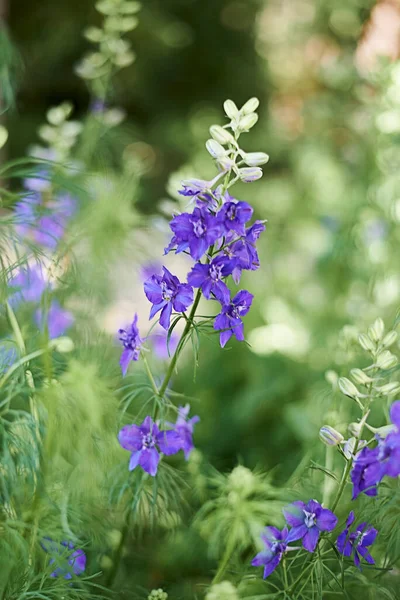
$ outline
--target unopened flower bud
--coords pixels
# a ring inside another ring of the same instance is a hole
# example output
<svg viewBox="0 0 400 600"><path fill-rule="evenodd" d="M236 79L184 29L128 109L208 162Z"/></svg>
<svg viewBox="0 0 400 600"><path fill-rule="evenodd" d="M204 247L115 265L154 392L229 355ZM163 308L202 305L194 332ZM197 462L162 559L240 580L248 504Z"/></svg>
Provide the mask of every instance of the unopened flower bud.
<svg viewBox="0 0 400 600"><path fill-rule="evenodd" d="M256 111L259 105L259 101L258 98L254 97L250 99L241 107L240 111L242 115L246 115L252 113Z"/></svg>
<svg viewBox="0 0 400 600"><path fill-rule="evenodd" d="M382 338L384 331L384 324L382 319L378 318L369 328L368 331L368 335L372 341L377 342L379 342Z"/></svg>
<svg viewBox="0 0 400 600"><path fill-rule="evenodd" d="M388 395L396 393L400 391L400 384L397 382L391 382L379 387L375 388L377 392L378 392L382 395Z"/></svg>
<svg viewBox="0 0 400 600"><path fill-rule="evenodd" d="M225 156L226 152L222 145L215 140L213 139L208 139L206 143L206 148L210 155L214 158L218 158L222 156Z"/></svg>
<svg viewBox="0 0 400 600"><path fill-rule="evenodd" d="M74 350L74 343L71 338L67 337L68 336L64 336L62 337L56 338L51 340L50 342L50 346L55 350L58 352L62 353L66 353L70 352Z"/></svg>
<svg viewBox="0 0 400 600"><path fill-rule="evenodd" d="M261 178L263 174L262 169L258 167L250 167L246 168L247 167L238 169L238 173L240 178L243 182L252 182L257 180Z"/></svg>
<svg viewBox="0 0 400 600"><path fill-rule="evenodd" d="M376 348L375 344L374 344L368 336L364 334L360 334L358 337L358 340L362 348L370 352L374 352Z"/></svg>
<svg viewBox="0 0 400 600"><path fill-rule="evenodd" d="M239 596L236 589L231 582L227 581L220 582L222 583L212 585L205 598L205 600L239 600Z"/></svg>
<svg viewBox="0 0 400 600"><path fill-rule="evenodd" d="M351 436L352 436L358 439L361 434L362 427L361 423L360 423L353 422L348 425L348 430Z"/></svg>
<svg viewBox="0 0 400 600"><path fill-rule="evenodd" d="M233 101L228 99L224 103L224 109L226 114L230 119L234 119L237 118L239 111L236 105Z"/></svg>
<svg viewBox="0 0 400 600"><path fill-rule="evenodd" d="M327 446L336 446L340 444L340 443L344 441L344 437L336 430L334 428L327 425L320 428L319 435L320 440Z"/></svg>
<svg viewBox="0 0 400 600"><path fill-rule="evenodd" d="M268 162L269 158L269 155L265 153L261 152L251 152L253 153L248 153L244 154L243 158L245 163L248 165L253 167L262 165Z"/></svg>
<svg viewBox="0 0 400 600"><path fill-rule="evenodd" d="M160 588L152 590L148 596L147 600L167 600L169 595Z"/></svg>
<svg viewBox="0 0 400 600"><path fill-rule="evenodd" d="M358 368L355 368L350 371L350 373L353 379L357 384L366 385L372 382L373 380L372 378L368 376L365 372Z"/></svg>
<svg viewBox="0 0 400 600"><path fill-rule="evenodd" d="M223 171L227 171L231 169L235 166L235 161L227 156L219 156L217 160L217 164L220 166Z"/></svg>
<svg viewBox="0 0 400 600"><path fill-rule="evenodd" d="M258 115L255 113L250 113L240 118L237 128L240 132L246 132L250 130L256 123L258 120Z"/></svg>
<svg viewBox="0 0 400 600"><path fill-rule="evenodd" d="M361 395L360 394L360 393L356 387L349 379L342 377L338 379L338 385L341 392L345 395L351 398L356 398Z"/></svg>
<svg viewBox="0 0 400 600"><path fill-rule="evenodd" d="M377 366L382 369L386 370L390 369L396 365L398 361L397 357L387 350L386 350L379 354L379 355L376 362Z"/></svg>
<svg viewBox="0 0 400 600"><path fill-rule="evenodd" d="M214 140L223 145L230 143L236 144L235 140L231 133L222 127L218 125L212 125L209 130L211 135Z"/></svg>
<svg viewBox="0 0 400 600"><path fill-rule="evenodd" d="M384 337L382 341L382 346L386 348L390 347L397 339L398 337L398 335L396 331L389 331Z"/></svg>

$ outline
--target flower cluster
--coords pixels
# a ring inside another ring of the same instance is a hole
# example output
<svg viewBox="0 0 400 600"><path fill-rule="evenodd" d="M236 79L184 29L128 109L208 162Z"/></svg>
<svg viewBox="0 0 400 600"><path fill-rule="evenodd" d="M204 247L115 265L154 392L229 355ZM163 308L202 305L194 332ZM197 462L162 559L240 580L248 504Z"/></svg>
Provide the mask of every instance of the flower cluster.
<svg viewBox="0 0 400 600"><path fill-rule="evenodd" d="M353 486L353 500L362 492L369 496L376 496L379 483L380 483L384 476L395 477L400 476L400 401L397 401L392 404L390 411L390 415L392 423L392 431L384 438L377 435L377 446L374 448L364 447L357 453L351 473L351 479Z"/></svg>
<svg viewBox="0 0 400 600"><path fill-rule="evenodd" d="M333 531L337 525L338 519L334 513L328 509L324 508L315 500L310 500L307 504L297 500L283 510L287 524L291 529L286 526L283 531L271 526L265 528L261 538L265 548L256 555L252 562L252 566L264 566L264 578L268 577L277 567L287 551L300 549L287 544L301 539L303 548L311 553L316 550L321 533ZM378 531L365 522L358 525L354 532L350 532L350 528L356 518L352 510L346 522L346 527L337 538L336 545L339 552L349 558L353 553L355 565L360 569L360 555L370 564L374 564L374 561L366 548L374 543Z"/></svg>
<svg viewBox="0 0 400 600"><path fill-rule="evenodd" d="M179 407L178 416L175 426L171 429L167 430L160 430L158 424L154 422L150 415L146 417L141 425L127 425L120 430L118 437L120 445L126 450L131 451L131 456L129 464L129 471L133 471L138 465L151 476L155 476L157 472L160 459L160 451L165 455L171 455L183 450L187 461L193 448L193 426L200 420L197 416L187 419L190 408L188 405L184 407Z"/></svg>

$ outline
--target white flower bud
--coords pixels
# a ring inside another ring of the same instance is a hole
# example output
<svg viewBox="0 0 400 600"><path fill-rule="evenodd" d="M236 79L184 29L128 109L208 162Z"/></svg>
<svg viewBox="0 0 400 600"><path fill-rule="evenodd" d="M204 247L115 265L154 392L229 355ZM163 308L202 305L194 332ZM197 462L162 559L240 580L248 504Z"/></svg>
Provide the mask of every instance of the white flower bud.
<svg viewBox="0 0 400 600"><path fill-rule="evenodd" d="M8 132L6 128L4 126L0 125L0 149L6 144L8 137Z"/></svg>
<svg viewBox="0 0 400 600"><path fill-rule="evenodd" d="M374 352L376 348L375 344L374 344L368 336L364 334L360 334L358 337L358 340L362 348L370 352Z"/></svg>
<svg viewBox="0 0 400 600"><path fill-rule="evenodd" d="M247 182L247 183L255 181L261 178L263 174L262 169L258 167L249 167L247 168L242 168L238 169L238 174L240 178L243 182Z"/></svg>
<svg viewBox="0 0 400 600"><path fill-rule="evenodd" d="M228 99L224 103L224 109L227 116L231 119L236 119L239 113L239 111L236 105L233 101Z"/></svg>
<svg viewBox="0 0 400 600"><path fill-rule="evenodd" d="M49 345L55 350L58 352L62 353L66 353L70 352L74 350L74 343L71 338L67 337L68 336L65 336L57 338L51 340Z"/></svg>
<svg viewBox="0 0 400 600"><path fill-rule="evenodd" d="M387 350L381 352L378 357L376 361L377 366L382 369L386 370L390 369L396 365L398 361L397 357Z"/></svg>
<svg viewBox="0 0 400 600"><path fill-rule="evenodd" d="M214 140L223 145L225 145L229 143L236 144L236 142L232 134L228 131L222 127L218 125L212 125L210 128L210 134Z"/></svg>
<svg viewBox="0 0 400 600"><path fill-rule="evenodd" d="M351 398L356 398L361 395L360 394L356 387L349 379L342 377L338 379L338 385L341 392L345 395Z"/></svg>
<svg viewBox="0 0 400 600"><path fill-rule="evenodd" d="M206 143L206 148L209 153L213 158L217 158L222 157L226 155L226 152L222 145L215 140L213 139L209 139Z"/></svg>
<svg viewBox="0 0 400 600"><path fill-rule="evenodd" d="M261 152L254 152L250 153L245 153L243 157L245 163L248 165L253 167L262 165L268 162L269 160L269 155L265 153Z"/></svg>
<svg viewBox="0 0 400 600"><path fill-rule="evenodd" d="M378 318L373 324L373 325L369 327L368 331L368 335L372 341L377 342L379 342L382 338L384 331L384 324L382 319Z"/></svg>
<svg viewBox="0 0 400 600"><path fill-rule="evenodd" d="M365 372L360 369L356 368L355 368L350 371L350 373L353 379L357 384L366 385L372 382L373 380L372 378L368 376Z"/></svg>
<svg viewBox="0 0 400 600"><path fill-rule="evenodd" d="M254 97L250 99L241 107L240 112L242 115L246 115L252 113L256 111L259 105L259 100L255 97Z"/></svg>
<svg viewBox="0 0 400 600"><path fill-rule="evenodd" d="M220 156L217 160L218 165L220 166L223 171L227 171L231 169L235 166L235 161L227 156Z"/></svg>
<svg viewBox="0 0 400 600"><path fill-rule="evenodd" d="M397 382L391 382L379 387L375 387L376 391L380 393L382 395L388 395L392 394L397 393L400 391L400 384Z"/></svg>
<svg viewBox="0 0 400 600"><path fill-rule="evenodd" d="M348 425L348 430L351 435L352 436L358 439L361 434L361 423L360 423L353 422Z"/></svg>
<svg viewBox="0 0 400 600"><path fill-rule="evenodd" d="M258 115L255 113L250 113L240 118L237 127L238 131L242 132L246 132L250 130L256 123L258 120Z"/></svg>
<svg viewBox="0 0 400 600"><path fill-rule="evenodd" d="M340 443L344 441L344 437L336 430L328 425L324 425L324 426L320 428L319 435L320 440L327 446L336 446L340 444Z"/></svg>
<svg viewBox="0 0 400 600"><path fill-rule="evenodd" d="M398 337L398 335L396 331L389 331L384 337L382 341L382 346L386 348L390 347L397 339Z"/></svg>

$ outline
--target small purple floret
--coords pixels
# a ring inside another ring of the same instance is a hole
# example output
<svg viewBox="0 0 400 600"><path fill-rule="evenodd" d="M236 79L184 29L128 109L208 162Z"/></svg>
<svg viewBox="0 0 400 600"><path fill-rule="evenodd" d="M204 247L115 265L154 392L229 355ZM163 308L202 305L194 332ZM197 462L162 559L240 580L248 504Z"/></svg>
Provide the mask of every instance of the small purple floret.
<svg viewBox="0 0 400 600"><path fill-rule="evenodd" d="M178 410L178 417L176 422L175 429L181 439L182 444L181 447L184 452L185 459L188 460L191 452L194 448L193 439L193 433L194 425L200 421L200 418L198 416L194 416L188 420L188 416L190 411L190 405L188 404L184 407L180 406Z"/></svg>
<svg viewBox="0 0 400 600"><path fill-rule="evenodd" d="M74 576L78 576L83 574L86 568L86 555L82 549L75 549L75 546L70 542L63 541L59 543L55 542L49 538L45 538L41 543L43 549L53 557L49 560L51 565L57 564L55 569L50 576L54 578L59 577L69 580Z"/></svg>
<svg viewBox="0 0 400 600"><path fill-rule="evenodd" d="M334 513L328 509L323 508L316 500L311 500L306 504L301 501L295 501L283 510L284 515L287 522L292 528L289 533L287 539L287 543L301 539L304 548L310 552L314 552L321 532L326 531L330 532L336 527L338 519Z"/></svg>
<svg viewBox="0 0 400 600"><path fill-rule="evenodd" d="M270 526L265 528L261 538L265 546L265 549L256 555L252 562L252 566L264 566L263 579L267 578L277 567L281 561L287 548L288 538L288 530L286 527L281 531L274 527Z"/></svg>
<svg viewBox="0 0 400 600"><path fill-rule="evenodd" d="M351 525L354 523L355 517L354 512L351 511L346 522L346 527L343 532L339 534L336 544L338 551L344 556L349 557L354 553L354 562L357 568L361 570L360 561L360 556L364 558L369 564L375 564L374 560L367 549L367 547L372 545L374 542L378 533L376 529L364 522L358 525L353 533L349 533Z"/></svg>
<svg viewBox="0 0 400 600"><path fill-rule="evenodd" d="M118 333L120 342L121 342L124 348L120 360L120 364L123 376L125 376L129 365L131 361L138 361L140 356L140 351L143 340L140 338L137 324L138 318L137 314L135 314L133 322L124 329L119 329Z"/></svg>
<svg viewBox="0 0 400 600"><path fill-rule="evenodd" d="M150 320L154 317L157 312L161 311L160 320L160 324L164 329L168 330L170 322L172 311L183 312L193 303L193 290L191 286L187 284L182 284L177 277L171 274L166 267L163 267L163 276L157 275L153 275L144 283L144 290L147 298L153 305L150 312Z"/></svg>
<svg viewBox="0 0 400 600"><path fill-rule="evenodd" d="M53 300L47 313L47 326L49 339L53 339L61 336L74 324L74 318L71 312L63 309L57 300ZM46 312L39 308L35 314L35 321L39 329L43 331L45 328L45 318Z"/></svg>
<svg viewBox="0 0 400 600"><path fill-rule="evenodd" d="M238 341L244 341L244 328L242 319L248 312L252 303L253 295L245 290L238 292L231 301L228 294L216 298L221 302L222 308L221 312L216 318L214 324L214 329L220 331L220 342L222 348L234 334Z"/></svg>

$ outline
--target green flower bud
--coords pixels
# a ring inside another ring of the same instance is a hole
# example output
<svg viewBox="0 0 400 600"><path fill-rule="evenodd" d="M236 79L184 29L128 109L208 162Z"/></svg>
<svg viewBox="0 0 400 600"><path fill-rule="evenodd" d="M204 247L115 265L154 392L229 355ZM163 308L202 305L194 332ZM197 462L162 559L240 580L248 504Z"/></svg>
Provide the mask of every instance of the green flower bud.
<svg viewBox="0 0 400 600"><path fill-rule="evenodd" d="M344 437L336 430L328 425L324 425L324 426L320 428L319 435L320 440L327 446L336 446L340 444L340 443L344 441Z"/></svg>
<svg viewBox="0 0 400 600"><path fill-rule="evenodd" d="M382 346L386 348L390 347L397 339L398 337L398 335L396 331L389 331L384 337L382 341Z"/></svg>
<svg viewBox="0 0 400 600"><path fill-rule="evenodd" d="M224 581L220 583L213 585L208 592L204 600L239 600L239 596L236 589L230 581Z"/></svg>
<svg viewBox="0 0 400 600"><path fill-rule="evenodd" d="M372 378L368 376L365 372L360 369L356 368L355 368L350 371L350 373L353 379L357 384L366 385L372 382L373 380Z"/></svg>
<svg viewBox="0 0 400 600"><path fill-rule="evenodd" d="M224 109L227 116L231 119L236 119L239 113L239 111L236 105L233 101L228 99L224 103Z"/></svg>
<svg viewBox="0 0 400 600"><path fill-rule="evenodd" d="M169 595L160 588L159 589L153 590L152 590L148 596L148 600L167 600Z"/></svg>
<svg viewBox="0 0 400 600"><path fill-rule="evenodd" d="M264 164L268 162L269 160L269 155L265 153L261 152L253 152L251 153L245 153L243 157L245 163L250 166L253 167L259 166Z"/></svg>
<svg viewBox="0 0 400 600"><path fill-rule="evenodd" d="M259 105L259 100L255 97L254 97L250 99L241 107L240 112L242 115L246 115L252 113L256 111Z"/></svg>
<svg viewBox="0 0 400 600"><path fill-rule="evenodd" d="M120 12L123 14L134 14L140 10L141 6L140 2L134 1L125 1L120 7Z"/></svg>
<svg viewBox="0 0 400 600"><path fill-rule="evenodd" d="M58 352L62 353L66 353L70 352L74 350L74 342L69 337L65 336L57 338L51 340L49 344L51 348L52 348Z"/></svg>
<svg viewBox="0 0 400 600"><path fill-rule="evenodd" d="M258 120L258 115L255 113L250 113L240 118L237 127L238 131L242 132L246 132L250 130L256 123Z"/></svg>
<svg viewBox="0 0 400 600"><path fill-rule="evenodd" d="M239 465L233 469L228 478L228 483L231 490L237 493L242 497L246 497L252 493L255 487L256 483L256 478L251 470L241 465Z"/></svg>
<svg viewBox="0 0 400 600"><path fill-rule="evenodd" d="M101 0L95 4L97 11L103 14L108 15L114 14L116 10L116 7L115 3L111 0Z"/></svg>
<svg viewBox="0 0 400 600"><path fill-rule="evenodd" d="M373 324L373 325L369 327L368 331L368 335L372 341L377 342L379 342L382 338L384 331L384 324L382 319L378 318Z"/></svg>
<svg viewBox="0 0 400 600"><path fill-rule="evenodd" d="M368 336L364 334L360 334L358 337L358 340L362 348L370 352L374 352L376 348L375 344L374 344Z"/></svg>
<svg viewBox="0 0 400 600"><path fill-rule="evenodd" d="M400 391L400 384L397 382L391 382L379 387L375 387L375 390L381 394L382 395L388 395L392 394L397 393Z"/></svg>
<svg viewBox="0 0 400 600"><path fill-rule="evenodd" d="M214 140L223 145L230 143L236 144L235 140L231 133L222 127L218 125L212 125L210 128L210 134Z"/></svg>
<svg viewBox="0 0 400 600"><path fill-rule="evenodd" d="M382 369L386 370L390 369L396 365L398 361L397 357L387 350L381 352L378 357L376 361L377 366Z"/></svg>
<svg viewBox="0 0 400 600"><path fill-rule="evenodd" d="M4 126L0 125L0 149L6 144L8 137L8 132L6 128Z"/></svg>
<svg viewBox="0 0 400 600"><path fill-rule="evenodd" d="M209 139L206 143L206 148L209 153L213 158L217 158L222 157L226 155L226 151L220 143L213 139Z"/></svg>
<svg viewBox="0 0 400 600"><path fill-rule="evenodd" d="M92 42L95 43L101 42L103 39L104 35L103 31L99 28L97 27L91 26L87 28L86 28L83 33L86 38L87 39Z"/></svg>
<svg viewBox="0 0 400 600"><path fill-rule="evenodd" d="M338 379L338 385L341 392L345 395L353 399L359 397L360 393L356 387L349 379L342 377Z"/></svg>

